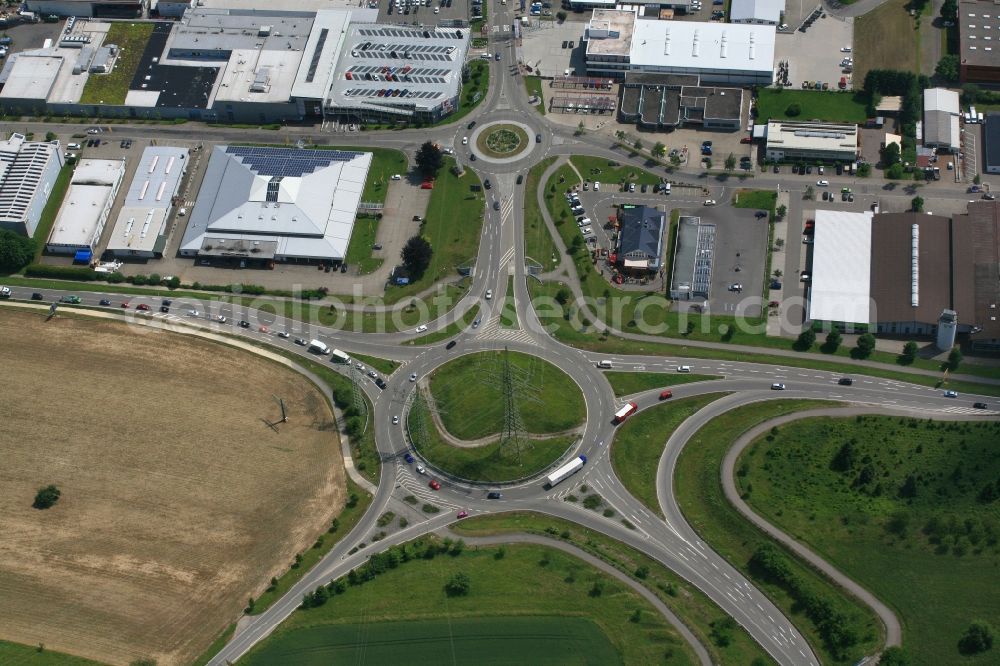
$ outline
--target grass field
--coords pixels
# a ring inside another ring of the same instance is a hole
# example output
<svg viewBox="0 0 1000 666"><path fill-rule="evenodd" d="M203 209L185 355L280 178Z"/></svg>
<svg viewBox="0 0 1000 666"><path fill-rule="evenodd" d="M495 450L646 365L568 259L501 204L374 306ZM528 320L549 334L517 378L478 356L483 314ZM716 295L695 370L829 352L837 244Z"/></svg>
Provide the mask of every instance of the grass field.
<svg viewBox="0 0 1000 666"><path fill-rule="evenodd" d="M653 185L660 182L660 177L653 174L643 169L630 166L614 166L609 163L609 159L582 155L573 155L570 159L584 179L595 180L611 186L625 182L634 182L638 185L646 184Z"/></svg>
<svg viewBox="0 0 1000 666"><path fill-rule="evenodd" d="M997 664L995 650L975 658L960 656L956 644L972 620L984 620L1000 628L1000 588L996 584L1000 552L1000 500L984 501L980 494L985 487L995 487L1000 476L1000 458L995 453L1000 434L1000 422L951 424L872 416L846 419L808 419L783 426L774 438L757 440L743 455L737 465L737 482L756 511L785 531L796 536L853 579L861 583L896 610L904 627L904 644L914 664ZM913 497L902 490L911 475L916 480ZM852 445L847 455L837 457L847 442Z"/></svg>
<svg viewBox="0 0 1000 666"><path fill-rule="evenodd" d="M605 375L612 387L617 398L653 389L668 388L678 385L710 380L720 378L713 375L685 374L672 374L653 372L641 372L605 371Z"/></svg>
<svg viewBox="0 0 1000 666"><path fill-rule="evenodd" d="M758 91L758 117L763 123L767 119L820 120L830 122L853 123L864 123L866 116L867 95L863 92L812 91L776 88L763 88ZM791 104L798 104L802 112L796 116L787 116L786 111ZM859 88L863 78L855 76ZM856 49L860 61L861 52ZM857 44L857 34L854 43Z"/></svg>
<svg viewBox="0 0 1000 666"><path fill-rule="evenodd" d="M919 33L914 30L915 21L908 13L909 0L889 0L866 14L855 19L853 49L855 64L853 76L856 86L860 88L868 71L875 68L919 72L920 68L919 47L920 43Z"/></svg>
<svg viewBox="0 0 1000 666"><path fill-rule="evenodd" d="M814 407L828 407L836 403L814 400L783 400L743 406L719 416L702 428L688 441L679 458L674 476L674 491L679 505L688 521L704 540L766 593L805 636L823 663L853 664L864 655L873 653L882 643L882 627L873 613L747 522L724 497L719 472L724 454L740 434L757 424L779 415ZM856 636L854 645L836 645L824 640L819 627L803 610L802 594L795 595L749 566L751 558L760 546L773 545L787 564L789 572L801 582L801 589L813 597L824 601L838 618L831 627Z"/></svg>
<svg viewBox="0 0 1000 666"><path fill-rule="evenodd" d="M472 169L466 169L460 178L449 171L454 164L453 158L446 156L431 194L421 232L432 244L433 254L430 265L421 278L406 286L390 288L386 293L386 302L393 303L422 291L440 279L457 276L457 267L475 259L478 253L481 229L483 224L485 199L483 193L471 191L472 185L481 185L480 179Z"/></svg>
<svg viewBox="0 0 1000 666"><path fill-rule="evenodd" d="M617 429L611 448L611 460L617 476L631 493L657 515L662 515L656 489L656 476L658 465L667 441L675 429L685 420L706 405L721 397L725 393L715 393L669 401L635 414Z"/></svg>
<svg viewBox="0 0 1000 666"><path fill-rule="evenodd" d="M543 267L543 271L547 271L555 267L559 263L555 244L535 200L542 174L558 158L550 157L532 167L527 176L525 184L524 239L526 256L538 262Z"/></svg>
<svg viewBox="0 0 1000 666"><path fill-rule="evenodd" d="M484 663L629 664L663 663L667 650L673 655L667 663L692 663L682 641L661 616L630 588L565 553L539 546L509 545L498 558L498 548L465 549L458 555L411 559L363 584L349 587L320 608L296 612L243 659L248 666L278 664L383 663L402 664L435 663L474 664ZM471 588L467 596L447 597L442 587L459 570L468 576ZM600 595L590 596L596 580L603 586ZM638 608L640 615L638 623L629 619Z"/></svg>
<svg viewBox="0 0 1000 666"><path fill-rule="evenodd" d="M539 100L535 107L541 115L546 115L544 97L542 90L542 79L537 76L523 76L528 96L536 96Z"/></svg>
<svg viewBox="0 0 1000 666"><path fill-rule="evenodd" d="M472 440L499 432L503 421L502 393L497 381L503 360L501 352L467 354L437 368L430 377L430 388L441 414L442 423L451 434L461 439ZM509 352L509 359L515 373L524 376L531 392L517 402L526 431L537 434L558 433L574 428L584 422L585 408L580 390L570 377L554 366L536 357L516 352Z"/></svg>
<svg viewBox="0 0 1000 666"><path fill-rule="evenodd" d="M7 666L102 666L101 662L94 661L64 653L52 651L43 645L44 650L40 651L38 643L31 646L0 640L0 664Z"/></svg>
<svg viewBox="0 0 1000 666"><path fill-rule="evenodd" d="M269 581L286 570L296 553L309 548L345 503L345 475L329 407L310 382L277 364L247 357L245 352L192 338L76 316L59 316L47 321L43 315L5 309L0 314L0 357L7 384L18 389L5 393L4 462L0 469L0 520L4 525L4 547L0 549L1 638L115 663L151 656L161 665L190 663ZM51 483L62 489L62 500L47 512L30 508L36 488ZM280 415L273 395L283 398L290 420L274 429L265 425Z"/></svg>
<svg viewBox="0 0 1000 666"><path fill-rule="evenodd" d="M699 590L658 562L617 540L578 524L538 513L524 512L508 512L471 518L453 525L452 529L460 534L487 535L524 532L558 538L571 543L610 564L645 586L676 614L695 634L710 653L713 663L756 666L769 663L761 649L741 627L733 631L729 642L721 646L710 637L712 624L725 619L724 613Z"/></svg>
<svg viewBox="0 0 1000 666"><path fill-rule="evenodd" d="M79 104L123 105L130 86L154 27L152 23L139 23L113 22L105 38L104 44L116 44L120 50L120 54L110 74L91 74L84 87Z"/></svg>
<svg viewBox="0 0 1000 666"><path fill-rule="evenodd" d="M40 216L38 225L33 236L36 245L35 258L36 263L41 256L55 220L64 198L74 171L74 165L67 164L62 167L53 186L52 190Z"/></svg>
<svg viewBox="0 0 1000 666"><path fill-rule="evenodd" d="M413 346L431 344L449 338L458 334L472 324L479 315L480 307L478 304L472 307L458 320L450 324L443 329L420 337L407 340L404 344Z"/></svg>

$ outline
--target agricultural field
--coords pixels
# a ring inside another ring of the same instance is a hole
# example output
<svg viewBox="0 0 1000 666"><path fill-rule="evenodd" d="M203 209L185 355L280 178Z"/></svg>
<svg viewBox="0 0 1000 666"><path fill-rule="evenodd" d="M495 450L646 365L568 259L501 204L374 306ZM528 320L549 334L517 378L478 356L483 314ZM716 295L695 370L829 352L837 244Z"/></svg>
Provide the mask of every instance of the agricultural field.
<svg viewBox="0 0 1000 666"><path fill-rule="evenodd" d="M434 664L533 663L608 666L615 664L691 663L686 646L662 616L630 588L569 555L553 549L531 545L455 549L426 555L428 544L422 540L407 544L393 557L385 557L375 578L366 582L364 574L351 578L320 607L297 611L243 659L247 666L348 663L391 664ZM444 587L460 572L468 579L467 594L447 594Z"/></svg>
<svg viewBox="0 0 1000 666"><path fill-rule="evenodd" d="M0 543L0 639L111 663L153 657L160 666L191 663L264 587L272 576L284 574L295 555L311 546L345 504L345 474L330 407L310 382L275 363L248 358L245 352L192 338L73 315L44 316L5 308L0 311L0 362L5 371L3 463L0 467L0 519L4 536ZM46 510L31 508L36 491L52 483L62 492L57 504ZM289 422L269 427L281 414L275 395L285 402Z"/></svg>
<svg viewBox="0 0 1000 666"><path fill-rule="evenodd" d="M950 423L888 417L806 419L779 427L778 432L754 442L737 462L737 483L753 508L778 527L802 540L835 566L874 593L896 611L903 626L903 645L914 664L997 664L997 648L977 656L960 655L959 642L971 622L984 621L1000 629L1000 592L996 584L1000 553L1000 460L995 452L1000 437L1000 422Z"/></svg>

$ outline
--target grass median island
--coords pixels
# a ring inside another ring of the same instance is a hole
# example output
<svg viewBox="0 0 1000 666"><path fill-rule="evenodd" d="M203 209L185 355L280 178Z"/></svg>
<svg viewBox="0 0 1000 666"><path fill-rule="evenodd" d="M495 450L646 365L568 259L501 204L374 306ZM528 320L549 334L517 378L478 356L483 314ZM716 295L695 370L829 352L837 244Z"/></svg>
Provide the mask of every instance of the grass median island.
<svg viewBox="0 0 1000 666"><path fill-rule="evenodd" d="M397 361L356 353L351 353L350 356L355 360L360 362L387 376L392 374L401 364Z"/></svg>
<svg viewBox="0 0 1000 666"><path fill-rule="evenodd" d="M884 416L861 416L854 418L815 418L782 425L774 436L756 440L737 462L737 484L754 510L787 533L792 534L896 610L903 627L903 644L914 664L997 664L996 648L977 657L962 657L956 645L970 623L980 619L1000 628L1000 588L996 585L1000 548L1000 459L995 452L1000 433L1000 422L933 422Z"/></svg>
<svg viewBox="0 0 1000 666"><path fill-rule="evenodd" d="M720 468L725 454L740 434L759 423L780 415L812 408L837 406L835 402L816 400L780 400L738 407L714 419L695 434L684 447L677 464L673 482L677 501L687 520L703 539L759 587L799 628L823 663L855 663L863 656L875 652L883 642L883 629L873 612L749 523L725 498L720 479ZM776 582L759 568L749 564L761 552L769 553L797 583L793 592L788 586Z"/></svg>
<svg viewBox="0 0 1000 666"><path fill-rule="evenodd" d="M524 239L525 254L529 258L541 264L543 273L558 266L559 259L553 238L536 203L536 198L542 175L557 158L550 157L543 160L530 169L525 182Z"/></svg>
<svg viewBox="0 0 1000 666"><path fill-rule="evenodd" d="M430 377L430 388L444 426L450 434L461 439L471 440L499 433L503 424L504 402L501 381L505 353L510 363L515 382L524 385L517 401L522 421L527 432L539 434L558 433L572 429L583 423L585 416L585 407L581 391L570 377L553 365L536 357L517 352L482 352L464 355L437 368Z"/></svg>
<svg viewBox="0 0 1000 666"><path fill-rule="evenodd" d="M611 448L611 460L616 474L628 490L656 514L662 516L656 489L656 479L657 469L667 441L675 429L685 420L706 405L727 394L715 393L662 403L653 408L643 410L631 417L617 429Z"/></svg>
<svg viewBox="0 0 1000 666"><path fill-rule="evenodd" d="M330 585L332 593L322 606L296 612L241 660L250 666L294 663L306 666L336 663L435 663L476 664L495 661L500 653L508 663L637 664L661 663L668 650L674 656L669 663L692 663L677 632L634 590L566 553L542 546L517 544L485 548L458 547L447 540L419 539L375 556L358 572ZM446 593L445 588L460 571L467 579L466 593Z"/></svg>
<svg viewBox="0 0 1000 666"><path fill-rule="evenodd" d="M761 648L741 627L737 627L721 645L711 638L712 626L726 621L728 616L698 589L655 560L615 539L575 523L533 512L509 512L467 519L453 525L451 529L459 534L476 535L488 535L512 533L528 533L544 535L571 543L608 563L647 587L687 625L707 649L716 664L735 664L755 666L759 663L771 663ZM672 658L684 657L688 660L695 660L685 643L683 655L676 649ZM675 663L671 658L666 663Z"/></svg>
<svg viewBox="0 0 1000 666"><path fill-rule="evenodd" d="M524 151L529 145L529 138L524 129L517 125L507 123L496 125L492 125L483 130L478 136L476 143L478 149L483 155L499 158L511 157Z"/></svg>
<svg viewBox="0 0 1000 666"><path fill-rule="evenodd" d="M537 98L537 102L534 106L542 116L546 114L545 105L542 87L543 85L541 77L537 76L523 76L525 86L529 97L533 96Z"/></svg>
<svg viewBox="0 0 1000 666"><path fill-rule="evenodd" d="M500 327L507 329L518 329L518 322L514 292L514 276L508 276L508 282L503 306L501 312Z"/></svg>
<svg viewBox="0 0 1000 666"><path fill-rule="evenodd" d="M781 88L763 88L758 91L758 117L763 119L805 121L812 120L856 124L863 124L867 118L866 109L868 102L868 97L866 92L800 90ZM795 104L799 110L798 114L790 115L786 112ZM837 81L831 80L831 86L836 87ZM912 40L912 29L906 37ZM854 80L860 83L864 79L855 77ZM796 81L794 85L800 85L802 81ZM858 53L862 53L861 49L856 49Z"/></svg>
<svg viewBox="0 0 1000 666"><path fill-rule="evenodd" d="M131 83L140 63L144 51L155 26L151 23L112 22L103 43L118 45L120 54L114 64L112 71L108 74L90 74L82 92L80 104L124 105Z"/></svg>
<svg viewBox="0 0 1000 666"><path fill-rule="evenodd" d="M641 372L605 371L605 376L613 388L616 397L621 397L638 393L653 389L665 389L678 385L711 380L721 378L714 375L704 375L685 373Z"/></svg>
<svg viewBox="0 0 1000 666"><path fill-rule="evenodd" d="M471 325L479 315L480 307L478 303L467 310L461 318L442 329L426 335L406 341L405 344L410 346L432 344L459 334Z"/></svg>

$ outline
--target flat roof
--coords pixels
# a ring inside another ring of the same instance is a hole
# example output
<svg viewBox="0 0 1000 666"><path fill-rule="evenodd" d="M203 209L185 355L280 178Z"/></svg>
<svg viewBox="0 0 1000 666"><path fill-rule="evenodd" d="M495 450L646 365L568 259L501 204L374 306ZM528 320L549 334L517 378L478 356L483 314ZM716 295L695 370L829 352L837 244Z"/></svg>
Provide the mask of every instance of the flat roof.
<svg viewBox="0 0 1000 666"><path fill-rule="evenodd" d="M785 8L785 0L733 0L730 9L730 21L734 21L752 19L779 22L781 15Z"/></svg>
<svg viewBox="0 0 1000 666"><path fill-rule="evenodd" d="M985 150L985 162L987 167L1000 168L1000 112L989 112L985 114L985 128L984 132Z"/></svg>
<svg viewBox="0 0 1000 666"><path fill-rule="evenodd" d="M856 323L871 323L871 233L873 213L869 211L860 213L828 210L816 210L812 269L809 300L809 316L810 320Z"/></svg>
<svg viewBox="0 0 1000 666"><path fill-rule="evenodd" d="M292 89L292 97L321 100L325 97L333 78L347 32L347 27L352 15L350 11L322 10L317 13L296 74Z"/></svg>
<svg viewBox="0 0 1000 666"><path fill-rule="evenodd" d="M636 10L606 9L593 9L591 20L586 30L587 40L586 54L592 54L630 56L631 48L636 19ZM593 36L606 33L606 38Z"/></svg>
<svg viewBox="0 0 1000 666"><path fill-rule="evenodd" d="M187 149L163 146L150 146L145 148L133 176L108 244L107 250L151 252L155 249L158 239L166 233L166 221L173 202L173 197L178 193L187 159Z"/></svg>
<svg viewBox="0 0 1000 666"><path fill-rule="evenodd" d="M0 98L46 100L54 86L63 63L63 57L54 54L30 53L23 53L18 55L16 60L10 70L3 88L0 92Z"/></svg>
<svg viewBox="0 0 1000 666"><path fill-rule="evenodd" d="M631 66L668 66L676 69L685 68L706 70L772 72L773 68L776 28L772 25L730 24L709 22L638 20L635 25L630 58Z"/></svg>
<svg viewBox="0 0 1000 666"><path fill-rule="evenodd" d="M767 148L835 150L858 149L858 129L856 125L829 123L770 121L767 126Z"/></svg>
<svg viewBox="0 0 1000 666"><path fill-rule="evenodd" d="M228 61L220 76L220 83L215 94L214 103L227 102L250 102L263 103L288 102L297 71L301 60L301 53L294 51L284 51L245 49L237 49L232 51Z"/></svg>
<svg viewBox="0 0 1000 666"><path fill-rule="evenodd" d="M978 201L968 204L968 214L955 216L956 229L967 229L971 237L970 248L971 252L961 255L967 265L969 253L973 256L974 302L974 312L970 315L959 312L960 321L968 322L982 329L972 335L973 339L984 339L995 340L1000 339L1000 208L995 202L985 201Z"/></svg>
<svg viewBox="0 0 1000 666"><path fill-rule="evenodd" d="M102 217L109 207L117 185L123 175L125 164L124 160L111 160L83 159L78 163L66 195L60 208L47 243L52 245L88 247L96 240L95 236Z"/></svg>
<svg viewBox="0 0 1000 666"><path fill-rule="evenodd" d="M959 31L959 56L961 64L981 67L985 66L994 67L1000 66L1000 8L991 1L961 1L958 8L957 19Z"/></svg>

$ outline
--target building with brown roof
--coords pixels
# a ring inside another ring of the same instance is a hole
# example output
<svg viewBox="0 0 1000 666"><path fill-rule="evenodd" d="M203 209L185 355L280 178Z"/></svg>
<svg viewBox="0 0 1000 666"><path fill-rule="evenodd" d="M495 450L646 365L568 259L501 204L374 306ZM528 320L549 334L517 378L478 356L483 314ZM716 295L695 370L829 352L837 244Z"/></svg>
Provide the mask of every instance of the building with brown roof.
<svg viewBox="0 0 1000 666"><path fill-rule="evenodd" d="M1000 31L1000 7L988 0L964 0L959 3L957 18L959 39L960 82L995 83L1000 81Z"/></svg>
<svg viewBox="0 0 1000 666"><path fill-rule="evenodd" d="M997 202L979 201L968 204L968 213L954 217L954 224L970 236L968 244L958 256L971 274L972 308L971 316L959 314L960 320L970 321L973 326L968 337L974 349L996 351L1000 350L1000 206Z"/></svg>

